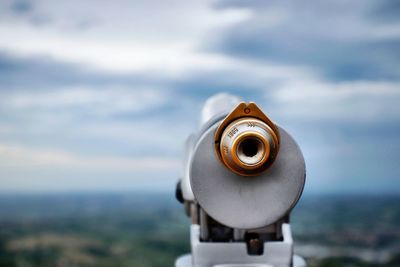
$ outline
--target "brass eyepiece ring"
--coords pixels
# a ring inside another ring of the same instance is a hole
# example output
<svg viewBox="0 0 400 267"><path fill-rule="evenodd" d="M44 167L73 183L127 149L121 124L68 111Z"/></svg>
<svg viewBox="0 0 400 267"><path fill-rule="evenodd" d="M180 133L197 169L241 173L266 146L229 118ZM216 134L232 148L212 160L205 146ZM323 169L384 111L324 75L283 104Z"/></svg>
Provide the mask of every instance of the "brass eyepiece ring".
<svg viewBox="0 0 400 267"><path fill-rule="evenodd" d="M244 133L237 137L233 144L232 151L232 158L238 166L242 164L248 169L255 169L265 163L269 155L270 149L269 142L265 142L264 136L256 132L248 132Z"/></svg>
<svg viewBox="0 0 400 267"><path fill-rule="evenodd" d="M262 113L254 103L247 105L241 103L221 124L216 133L215 140L215 148L219 158L227 168L240 175L247 176L254 176L266 170L273 162L279 150L279 133L276 126ZM238 109L242 111L246 116L240 116ZM254 116L259 114L260 111L263 116Z"/></svg>

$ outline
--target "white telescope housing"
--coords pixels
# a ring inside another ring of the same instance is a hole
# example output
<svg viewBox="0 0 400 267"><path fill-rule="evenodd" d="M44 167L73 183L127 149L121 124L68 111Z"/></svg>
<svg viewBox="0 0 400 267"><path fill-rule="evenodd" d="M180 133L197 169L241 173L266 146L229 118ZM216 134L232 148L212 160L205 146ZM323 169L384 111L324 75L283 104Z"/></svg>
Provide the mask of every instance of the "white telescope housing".
<svg viewBox="0 0 400 267"><path fill-rule="evenodd" d="M258 267L275 266L279 267L306 266L303 259L293 255L293 242L289 222L290 212L301 196L305 181L305 165L303 156L297 144L289 134L270 120L255 103L241 102L240 98L227 94L219 94L207 100L202 112L200 129L187 139L183 176L177 187L177 194L179 200L184 203L186 212L192 219L191 232L191 254L180 257L176 262L176 267Z"/></svg>

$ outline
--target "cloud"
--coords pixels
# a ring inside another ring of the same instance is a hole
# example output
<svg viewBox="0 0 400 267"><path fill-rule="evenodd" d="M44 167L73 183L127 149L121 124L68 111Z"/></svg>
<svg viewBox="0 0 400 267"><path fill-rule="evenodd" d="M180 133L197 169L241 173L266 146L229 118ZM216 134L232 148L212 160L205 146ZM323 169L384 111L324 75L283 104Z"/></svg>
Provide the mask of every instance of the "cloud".
<svg viewBox="0 0 400 267"><path fill-rule="evenodd" d="M51 89L55 90L60 87L85 84L91 84L99 87L110 82L124 81L128 80L131 81L136 77L132 74L130 78L126 77L107 74L109 73L88 71L84 66L57 61L47 56L39 56L25 57L0 51L0 90L21 90Z"/></svg>
<svg viewBox="0 0 400 267"><path fill-rule="evenodd" d="M180 160L172 157L161 157L157 156L149 157L84 156L79 154L74 154L67 151L50 149L28 147L17 144L0 143L0 165L1 167L0 192L64 191L97 191L101 190L110 191L128 191L137 190L139 182L140 188L150 190L159 190L171 184L171 177L164 175L167 173L173 176L172 180L176 181Z"/></svg>
<svg viewBox="0 0 400 267"><path fill-rule="evenodd" d="M330 83L321 81L302 81L294 83L290 83L274 91L266 96L274 105L277 110L276 112L279 116L295 120L314 121L312 120L322 121L326 120L338 122L366 123L400 121L400 89L400 83L396 82L363 81Z"/></svg>
<svg viewBox="0 0 400 267"><path fill-rule="evenodd" d="M243 3L238 1L226 1L218 8L231 7L239 7L252 9L253 14L251 18L237 25L220 37L216 50L234 56L292 64L308 64L331 80L353 80L366 79L370 80L389 79L396 80L400 78L398 54L397 50L400 40L399 20L377 21L373 11L378 10L382 4L378 1L353 1L350 5L346 2L340 1L324 1L323 3L302 1L294 3L288 3L277 1L247 1Z"/></svg>
<svg viewBox="0 0 400 267"><path fill-rule="evenodd" d="M39 0L35 5L35 10L43 16L49 14L57 19L47 27L38 28L30 23L8 14L9 20L0 24L0 48L11 53L27 56L38 55L47 55L62 61L80 64L86 64L92 68L118 72L137 71L156 71L166 75L180 75L185 69L194 67L208 69L225 63L222 56L199 51L198 46L209 31L231 25L249 17L249 12L242 9L231 9L224 11L217 11L210 8L207 2L187 5L180 2L166 4L162 1L154 2L150 5L129 1L123 1L117 6L106 1L99 2L95 1L89 2L71 1L54 4ZM88 21L97 21L96 27L87 29L83 35L80 28L69 27L70 23L81 25L83 20ZM81 11L91 9L90 13ZM157 15L157 19L151 18ZM146 14L151 10L151 14Z"/></svg>
<svg viewBox="0 0 400 267"><path fill-rule="evenodd" d="M369 15L375 22L387 22L387 21L391 22L396 21L398 22L400 20L398 15L400 11L400 6L399 2L395 1L387 0L381 0L383 1L378 1L375 6L375 9L370 10Z"/></svg>
<svg viewBox="0 0 400 267"><path fill-rule="evenodd" d="M399 137L399 75L398 45L400 40L399 19L393 15L397 7L385 1L354 1L350 3L341 1L284 3L276 1L208 1L194 2L170 1L142 2L119 0L117 4L106 1L50 1L38 0L25 11L13 11L11 2L0 2L0 165L2 190L101 190L135 188L173 188L180 167L178 158L182 153L184 140L189 133L197 129L201 105L208 96L223 91L240 95L247 101L255 101L279 124L289 131L300 144L306 157L309 179L308 187L313 191L387 189L398 179ZM387 17L381 12L393 14Z"/></svg>
<svg viewBox="0 0 400 267"><path fill-rule="evenodd" d="M28 12L32 11L33 7L33 5L31 2L23 0L16 0L18 1L14 1L11 5L11 9L18 14L24 14Z"/></svg>
<svg viewBox="0 0 400 267"><path fill-rule="evenodd" d="M113 86L100 88L82 85L81 87L68 87L40 90L30 90L0 91L0 138L6 140L23 145L34 146L39 144L65 150L72 153L97 154L109 154L117 157L128 154L132 156L149 156L154 157L158 155L177 156L182 149L182 144L191 127L195 127L196 107L181 97L175 104L177 97L175 92L156 88L145 87L129 88L125 86Z"/></svg>
<svg viewBox="0 0 400 267"><path fill-rule="evenodd" d="M67 88L55 90L43 90L33 91L29 90L21 91L17 91L13 93L7 92L0 92L0 109L7 110L14 110L18 112L52 112L65 110L78 113L81 115L85 113L94 114L100 116L105 116L123 113L128 113L133 114L157 108L169 102L169 96L160 90L149 88L138 88L134 89L120 88L110 88L104 89L83 87L81 88Z"/></svg>
<svg viewBox="0 0 400 267"><path fill-rule="evenodd" d="M15 131L15 127L12 125L0 125L0 134L10 133L14 133Z"/></svg>
<svg viewBox="0 0 400 267"><path fill-rule="evenodd" d="M149 171L150 169L155 172L170 171L175 171L178 169L180 161L178 159L169 157L138 157L94 156L88 156L76 155L66 151L40 148L38 149L26 147L17 144L0 144L0 158L2 158L1 166L17 166L26 165L39 167L63 167L77 169L86 169L100 171L111 171L124 172L128 171L133 173L141 173Z"/></svg>
<svg viewBox="0 0 400 267"><path fill-rule="evenodd" d="M81 154L75 154L68 151L60 150L28 147L17 144L1 143L0 148L1 169L0 192L53 191L97 191L101 190L108 191L131 191L139 189L158 190L163 190L177 179L180 160L174 157L151 156L123 157L102 155L90 156L85 156Z"/></svg>

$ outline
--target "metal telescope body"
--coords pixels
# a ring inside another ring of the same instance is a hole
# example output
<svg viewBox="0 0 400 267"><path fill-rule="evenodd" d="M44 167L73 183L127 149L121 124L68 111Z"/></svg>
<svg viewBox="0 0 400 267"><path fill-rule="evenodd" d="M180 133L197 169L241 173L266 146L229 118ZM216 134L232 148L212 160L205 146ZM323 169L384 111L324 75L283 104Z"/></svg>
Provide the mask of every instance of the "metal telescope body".
<svg viewBox="0 0 400 267"><path fill-rule="evenodd" d="M305 165L303 156L297 144L286 131L272 122L255 103L243 103L240 98L227 94L219 94L207 99L202 111L200 129L188 137L185 146L183 176L177 185L176 198L184 204L185 210L192 222L190 231L191 247L191 254L181 256L176 260L175 267L275 267L305 266L304 259L293 254L293 242L289 220L290 212L301 196L305 181Z"/></svg>

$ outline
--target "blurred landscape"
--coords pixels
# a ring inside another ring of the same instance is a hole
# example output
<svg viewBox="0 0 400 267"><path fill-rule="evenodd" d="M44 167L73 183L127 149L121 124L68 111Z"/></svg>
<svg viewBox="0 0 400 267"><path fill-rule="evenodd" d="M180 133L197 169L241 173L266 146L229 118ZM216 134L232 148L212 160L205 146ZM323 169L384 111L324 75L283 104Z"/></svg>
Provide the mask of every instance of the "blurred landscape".
<svg viewBox="0 0 400 267"><path fill-rule="evenodd" d="M189 220L185 217L182 206L177 203L172 194L160 193L87 194L6 195L0 197L0 267L27 266L152 266L156 267L173 266L175 258L181 254L189 252ZM295 251L306 258L309 266L400 266L400 196L344 195L306 195L295 209L292 218L292 224L295 240Z"/></svg>

